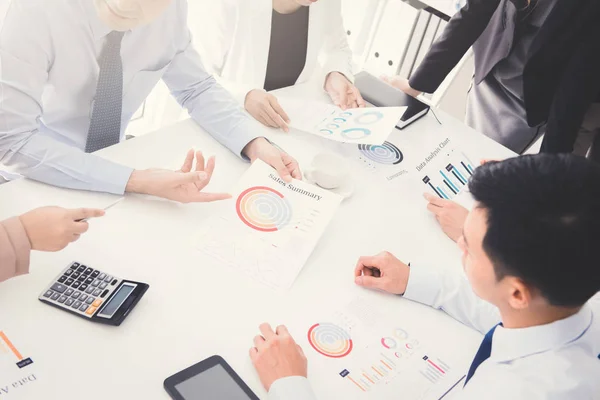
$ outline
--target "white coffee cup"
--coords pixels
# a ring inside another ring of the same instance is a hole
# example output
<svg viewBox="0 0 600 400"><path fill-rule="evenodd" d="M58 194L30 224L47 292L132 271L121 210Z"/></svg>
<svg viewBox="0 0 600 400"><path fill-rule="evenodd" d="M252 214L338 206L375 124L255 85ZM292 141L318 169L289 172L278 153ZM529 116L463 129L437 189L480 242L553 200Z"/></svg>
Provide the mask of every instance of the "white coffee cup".
<svg viewBox="0 0 600 400"><path fill-rule="evenodd" d="M349 167L345 158L334 153L319 153L314 158L309 168L304 171L306 178L310 181L325 189L335 189L345 184L349 176Z"/></svg>

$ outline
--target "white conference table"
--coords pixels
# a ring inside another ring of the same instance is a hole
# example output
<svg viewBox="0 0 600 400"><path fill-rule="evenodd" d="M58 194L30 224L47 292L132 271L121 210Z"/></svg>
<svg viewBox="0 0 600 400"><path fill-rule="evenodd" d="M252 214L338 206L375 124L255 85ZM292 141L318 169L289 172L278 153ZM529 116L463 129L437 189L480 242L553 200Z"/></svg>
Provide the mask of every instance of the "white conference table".
<svg viewBox="0 0 600 400"><path fill-rule="evenodd" d="M459 252L426 210L421 194L377 183L357 168L354 173L357 190L352 197L344 201L321 241L291 289L286 292L277 292L220 266L193 247L194 236L211 214L218 210L219 204L179 204L139 195L129 195L102 218L91 221L89 231L79 241L58 253L33 253L30 274L0 283L0 326L35 364L23 369L23 376L35 371L36 381L2 398L13 399L168 399L161 385L166 377L213 354L222 355L260 397L266 395L250 362L248 351L261 322L293 326L296 319L311 312L319 319L357 296L367 298L379 307L418 312L422 323L442 333L440 339L448 342L468 365L478 346L482 336L442 313L398 297L372 292L356 287L353 282L353 271L357 257L387 250L414 264L427 263L460 270ZM120 328L95 324L39 302L37 297L56 275L73 260L124 278L149 283L151 287ZM158 131L103 150L99 154L105 158L137 168L178 168L187 150L192 147L217 156L217 167L209 190L225 191L232 187L249 165L218 144L193 121L187 120ZM60 189L27 180L20 180L0 186L0 220L43 205L104 207L117 197L111 195ZM514 155L509 151L438 110L440 126L431 113L402 132L407 139L425 135L449 136L467 152L481 158L505 158ZM312 135L299 133L286 134L270 130L265 134L297 158L301 165L308 165L316 153L330 145L325 140ZM284 90L287 94L307 98L326 98L317 87L305 85ZM316 391L323 399L332 397L327 381L308 374ZM295 337L304 336L306 331L291 331ZM315 358L306 350L310 362Z"/></svg>

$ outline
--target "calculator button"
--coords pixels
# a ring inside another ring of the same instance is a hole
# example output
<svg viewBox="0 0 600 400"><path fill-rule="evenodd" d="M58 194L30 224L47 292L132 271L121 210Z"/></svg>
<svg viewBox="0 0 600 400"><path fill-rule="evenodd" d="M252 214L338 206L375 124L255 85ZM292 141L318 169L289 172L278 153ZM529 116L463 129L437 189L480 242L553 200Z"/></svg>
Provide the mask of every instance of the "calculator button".
<svg viewBox="0 0 600 400"><path fill-rule="evenodd" d="M67 279L67 277L65 276L61 276L58 280L58 282L62 283L66 281Z"/></svg>
<svg viewBox="0 0 600 400"><path fill-rule="evenodd" d="M101 295L100 297L103 298L107 295L108 291L108 290L109 289L105 290L104 291Z"/></svg>
<svg viewBox="0 0 600 400"><path fill-rule="evenodd" d="M70 266L71 269L75 269L80 266L80 264L76 262L74 263Z"/></svg>
<svg viewBox="0 0 600 400"><path fill-rule="evenodd" d="M95 296L100 296L100 295L102 292L102 290L98 289L94 291L93 294Z"/></svg>
<svg viewBox="0 0 600 400"><path fill-rule="evenodd" d="M91 277L90 277L85 280L85 284L93 284L91 283L95 280Z"/></svg>
<svg viewBox="0 0 600 400"><path fill-rule="evenodd" d="M88 297L86 301L86 303L91 305L94 302L95 298L93 297Z"/></svg>
<svg viewBox="0 0 600 400"><path fill-rule="evenodd" d="M115 280L112 281L111 284L113 287L117 282L116 278Z"/></svg>
<svg viewBox="0 0 600 400"><path fill-rule="evenodd" d="M87 309L86 314L91 315L97 310L97 307L94 307L92 306Z"/></svg>
<svg viewBox="0 0 600 400"><path fill-rule="evenodd" d="M45 292L44 297L48 297L47 298L51 296L52 296L53 292L51 290L47 290L49 291Z"/></svg>
<svg viewBox="0 0 600 400"><path fill-rule="evenodd" d="M72 289L67 289L65 293L66 296L71 296L73 294L74 290Z"/></svg>
<svg viewBox="0 0 600 400"><path fill-rule="evenodd" d="M86 276L85 275L81 275L77 280L81 282L85 281L86 280Z"/></svg>
<svg viewBox="0 0 600 400"><path fill-rule="evenodd" d="M60 296L60 298L58 300L59 303L64 303L67 299L67 297L63 295L64 296Z"/></svg>
<svg viewBox="0 0 600 400"><path fill-rule="evenodd" d="M105 273L101 273L98 277L98 279L103 280L105 279L106 275Z"/></svg>
<svg viewBox="0 0 600 400"><path fill-rule="evenodd" d="M77 278L80 276L80 273L76 271L72 273L72 278L76 279Z"/></svg>
<svg viewBox="0 0 600 400"><path fill-rule="evenodd" d="M70 298L66 300L65 303L66 306L71 306L73 304L74 300Z"/></svg>
<svg viewBox="0 0 600 400"><path fill-rule="evenodd" d="M81 295L81 292L78 291L74 293L74 295L73 293L71 297L74 299L79 299Z"/></svg>
<svg viewBox="0 0 600 400"><path fill-rule="evenodd" d="M80 288L81 282L77 281L76 281L70 286L75 289L76 289Z"/></svg>
<svg viewBox="0 0 600 400"><path fill-rule="evenodd" d="M87 267L83 265L82 265L78 267L77 271L79 272L83 272L85 271Z"/></svg>
<svg viewBox="0 0 600 400"><path fill-rule="evenodd" d="M78 309L81 305L82 303L79 301L75 301L71 307L75 309Z"/></svg>
<svg viewBox="0 0 600 400"><path fill-rule="evenodd" d="M104 280L104 282L108 282L107 283L111 281L113 278L112 276L107 276Z"/></svg>
<svg viewBox="0 0 600 400"><path fill-rule="evenodd" d="M79 309L80 311L85 312L87 310L88 306L87 304L82 304L80 308Z"/></svg>
<svg viewBox="0 0 600 400"><path fill-rule="evenodd" d="M64 273L64 275L69 276L73 273L73 270L71 269L67 269Z"/></svg>
<svg viewBox="0 0 600 400"><path fill-rule="evenodd" d="M87 270L85 272L86 275L90 275L94 270L91 268L87 268Z"/></svg>
<svg viewBox="0 0 600 400"><path fill-rule="evenodd" d="M81 297L80 295L79 300L83 302L84 301L87 299L88 295L86 294L81 294Z"/></svg>
<svg viewBox="0 0 600 400"><path fill-rule="evenodd" d="M96 270L91 274L92 279L93 278L94 278L98 277L100 272Z"/></svg>
<svg viewBox="0 0 600 400"><path fill-rule="evenodd" d="M99 287L101 289L105 289L107 287L107 283L104 283L104 282L100 284Z"/></svg>
<svg viewBox="0 0 600 400"><path fill-rule="evenodd" d="M97 307L98 307L102 304L102 300L98 299L96 299L92 304L92 306Z"/></svg>
<svg viewBox="0 0 600 400"><path fill-rule="evenodd" d="M97 280L92 281L94 282L90 284L93 286L98 286L100 283L100 281L96 279Z"/></svg>
<svg viewBox="0 0 600 400"><path fill-rule="evenodd" d="M91 287L88 287L86 291L85 292L85 293L90 294L94 291L94 287L90 286Z"/></svg>
<svg viewBox="0 0 600 400"><path fill-rule="evenodd" d="M54 283L50 289L51 289L56 292L61 293L65 292L67 289L68 288L64 285L59 283Z"/></svg>
<svg viewBox="0 0 600 400"><path fill-rule="evenodd" d="M69 278L69 279L66 280L65 284L68 286L72 285L74 283L74 279Z"/></svg>
<svg viewBox="0 0 600 400"><path fill-rule="evenodd" d="M84 283L85 284L81 284L79 288L80 291L85 291L88 287L90 285L88 285Z"/></svg>
<svg viewBox="0 0 600 400"><path fill-rule="evenodd" d="M54 293L51 298L51 299L56 301L57 300L60 298L60 294L58 293Z"/></svg>

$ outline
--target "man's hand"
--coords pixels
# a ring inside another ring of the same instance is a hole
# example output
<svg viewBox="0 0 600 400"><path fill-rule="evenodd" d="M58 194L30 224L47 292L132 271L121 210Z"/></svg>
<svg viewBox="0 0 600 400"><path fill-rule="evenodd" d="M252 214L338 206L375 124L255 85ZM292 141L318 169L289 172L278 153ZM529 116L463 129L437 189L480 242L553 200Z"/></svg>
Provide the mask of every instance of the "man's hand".
<svg viewBox="0 0 600 400"><path fill-rule="evenodd" d="M267 126L281 129L285 132L289 132L288 124L291 122L288 116L279 103L275 96L260 89L254 89L247 94L245 100L245 109L258 121Z"/></svg>
<svg viewBox="0 0 600 400"><path fill-rule="evenodd" d="M403 295L407 287L410 271L410 267L399 260L388 252L383 252L375 256L360 258L355 268L355 284L368 288L381 290L393 294Z"/></svg>
<svg viewBox="0 0 600 400"><path fill-rule="evenodd" d="M425 193L424 196L429 203L426 208L434 214L444 233L451 239L456 242L462 234L463 226L469 212L467 209L452 201L447 200Z"/></svg>
<svg viewBox="0 0 600 400"><path fill-rule="evenodd" d="M62 250L70 243L79 239L80 235L86 232L89 227L88 223L80 220L90 218L99 217L104 215L104 211L99 209L76 209L70 210L58 207L42 207L28 212L20 216L19 218L28 236L32 249L43 251L55 251Z"/></svg>
<svg viewBox="0 0 600 400"><path fill-rule="evenodd" d="M409 83L408 79L397 76L390 77L386 76L381 76L382 80L387 83L391 86L401 90L413 97L419 96L422 92L416 90L411 87Z"/></svg>
<svg viewBox="0 0 600 400"><path fill-rule="evenodd" d="M330 72L327 77L324 88L335 105L345 110L349 108L357 108L366 106L365 102L357 88L342 74L338 72Z"/></svg>
<svg viewBox="0 0 600 400"><path fill-rule="evenodd" d="M265 323L260 326L261 335L254 337L254 346L250 350L250 357L263 385L268 392L272 384L279 379L294 376L298 376L307 377L307 360L301 348L296 343L289 333L285 326L277 326L275 333L269 324Z"/></svg>
<svg viewBox="0 0 600 400"><path fill-rule="evenodd" d="M290 182L293 178L301 180L302 176L299 166L296 160L288 154L282 151L277 148L264 138L257 138L247 144L242 153L248 157L253 163L256 159L260 159L276 169L278 173L286 182Z"/></svg>
<svg viewBox="0 0 600 400"><path fill-rule="evenodd" d="M225 193L206 193L202 191L210 182L215 166L215 160L212 156L206 164L201 151L188 150L183 166L179 171L174 171L159 169L154 169L135 171L132 174L127 185L126 192L132 192L153 195L159 197L184 203L197 202L209 202L227 199L232 196ZM196 166L193 172L194 156L196 159Z"/></svg>

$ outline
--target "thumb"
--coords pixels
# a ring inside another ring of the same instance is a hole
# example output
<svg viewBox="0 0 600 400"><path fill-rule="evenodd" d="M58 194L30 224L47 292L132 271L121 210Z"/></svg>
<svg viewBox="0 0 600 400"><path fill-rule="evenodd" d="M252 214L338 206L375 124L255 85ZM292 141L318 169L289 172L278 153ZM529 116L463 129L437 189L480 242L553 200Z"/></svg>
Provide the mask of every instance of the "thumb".
<svg viewBox="0 0 600 400"><path fill-rule="evenodd" d="M202 181L207 179L207 175L205 172L199 171L201 172L197 171L195 172L181 173L177 173L176 183L179 184L183 184L194 183Z"/></svg>
<svg viewBox="0 0 600 400"><path fill-rule="evenodd" d="M382 278L379 278L371 276L359 276L355 278L355 283L359 286L365 287L367 288L384 290L384 282Z"/></svg>
<svg viewBox="0 0 600 400"><path fill-rule="evenodd" d="M69 217L75 221L85 219L99 217L103 216L105 213L105 211L100 209L82 208L78 209L74 209L69 211Z"/></svg>

